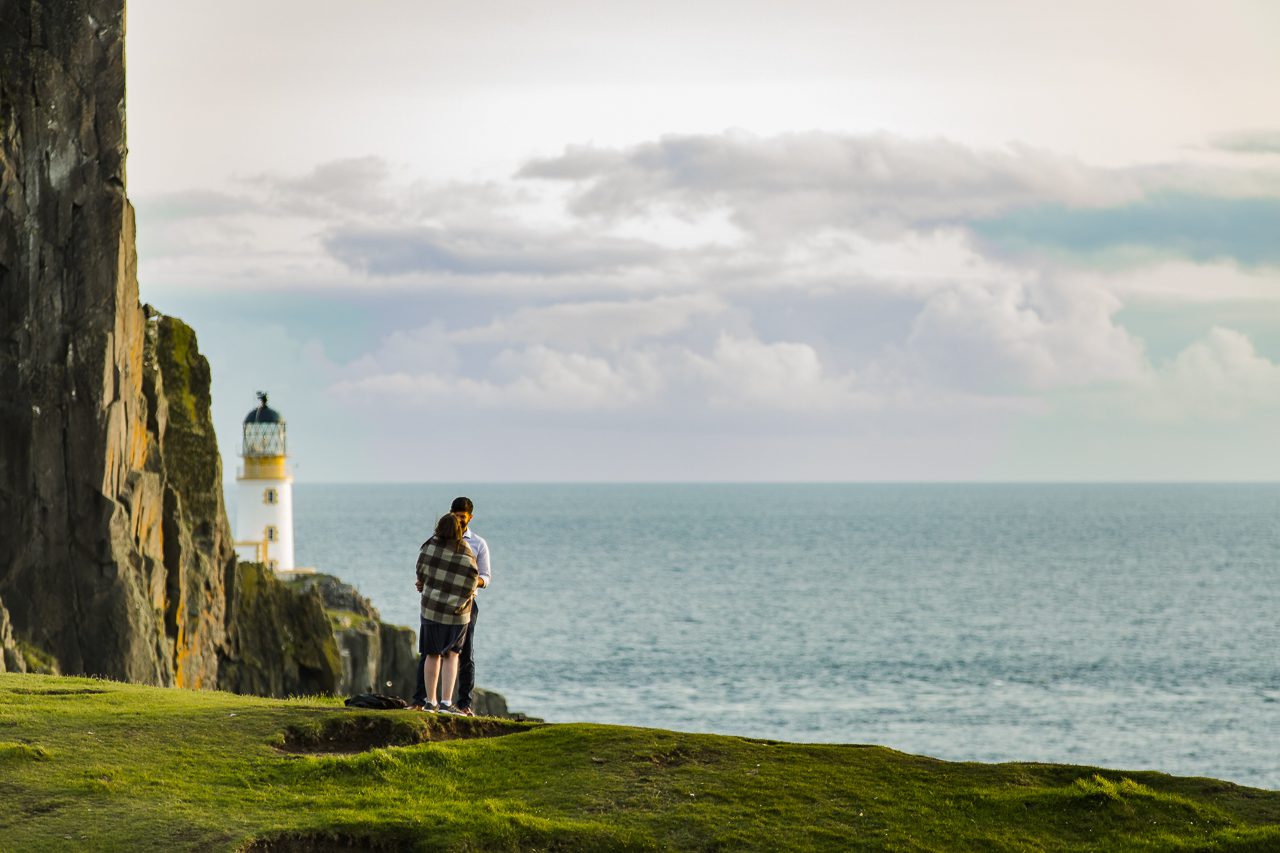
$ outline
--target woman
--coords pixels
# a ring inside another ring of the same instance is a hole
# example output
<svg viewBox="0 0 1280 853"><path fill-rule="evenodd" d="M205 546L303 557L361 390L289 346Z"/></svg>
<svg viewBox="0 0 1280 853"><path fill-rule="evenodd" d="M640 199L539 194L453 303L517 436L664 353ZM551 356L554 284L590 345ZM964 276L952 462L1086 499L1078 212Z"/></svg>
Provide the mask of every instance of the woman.
<svg viewBox="0 0 1280 853"><path fill-rule="evenodd" d="M433 536L422 545L417 563L417 587L421 593L421 627L419 641L426 691L422 707L426 710L453 713L451 702L458 669L458 653L462 647L470 619L472 604L479 580L477 562L463 536L465 527L457 515L449 513L439 519Z"/></svg>

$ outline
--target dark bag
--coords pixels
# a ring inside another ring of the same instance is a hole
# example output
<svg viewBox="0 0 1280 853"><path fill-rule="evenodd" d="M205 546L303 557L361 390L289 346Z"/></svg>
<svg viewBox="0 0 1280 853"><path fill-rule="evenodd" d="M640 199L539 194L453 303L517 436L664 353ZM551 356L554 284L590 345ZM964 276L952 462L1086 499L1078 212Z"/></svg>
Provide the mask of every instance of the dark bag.
<svg viewBox="0 0 1280 853"><path fill-rule="evenodd" d="M386 710L395 709L405 709L410 704L401 698L374 693L363 693L351 697L345 700L345 705L349 707L358 708Z"/></svg>

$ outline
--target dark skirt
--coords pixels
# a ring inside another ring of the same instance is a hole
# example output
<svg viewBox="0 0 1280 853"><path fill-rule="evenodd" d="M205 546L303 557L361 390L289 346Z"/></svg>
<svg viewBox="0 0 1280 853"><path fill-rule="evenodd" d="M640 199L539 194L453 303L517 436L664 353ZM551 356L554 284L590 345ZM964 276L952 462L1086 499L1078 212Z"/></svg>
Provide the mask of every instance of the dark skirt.
<svg viewBox="0 0 1280 853"><path fill-rule="evenodd" d="M419 654L434 655L441 655L447 652L459 652L464 644L468 624L456 625L444 624L422 619L419 634Z"/></svg>

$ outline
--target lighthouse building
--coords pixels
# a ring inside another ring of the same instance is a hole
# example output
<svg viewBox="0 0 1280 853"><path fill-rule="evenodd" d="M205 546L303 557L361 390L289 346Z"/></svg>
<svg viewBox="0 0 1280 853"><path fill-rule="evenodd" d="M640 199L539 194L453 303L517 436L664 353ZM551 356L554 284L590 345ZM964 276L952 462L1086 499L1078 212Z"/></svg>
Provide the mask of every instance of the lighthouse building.
<svg viewBox="0 0 1280 853"><path fill-rule="evenodd" d="M292 514L292 478L287 470L286 423L281 414L268 406L268 395L258 391L259 405L244 418L241 455L244 464L237 476L236 522L235 529L237 554L241 560L261 562L277 571L293 570L295 566Z"/></svg>

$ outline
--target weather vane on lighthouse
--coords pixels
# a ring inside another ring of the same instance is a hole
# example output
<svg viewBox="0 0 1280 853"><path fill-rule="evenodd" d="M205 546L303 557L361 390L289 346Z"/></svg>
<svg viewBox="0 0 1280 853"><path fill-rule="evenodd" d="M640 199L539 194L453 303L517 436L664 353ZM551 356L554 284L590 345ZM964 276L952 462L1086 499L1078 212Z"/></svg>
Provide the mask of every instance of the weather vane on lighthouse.
<svg viewBox="0 0 1280 853"><path fill-rule="evenodd" d="M287 470L286 423L281 414L268 406L268 394L264 391L257 391L259 405L244 418L241 454L244 464L237 478L236 549L241 560L261 562L276 571L294 570L294 545L292 515L292 478Z"/></svg>

